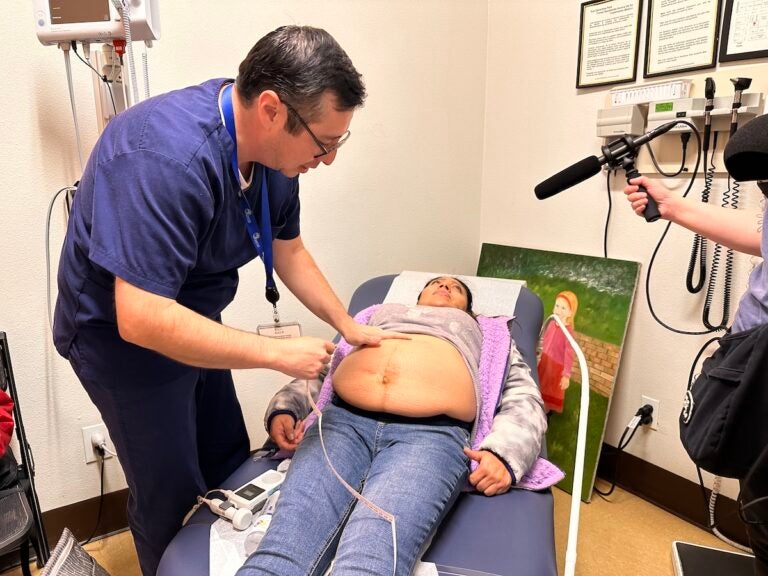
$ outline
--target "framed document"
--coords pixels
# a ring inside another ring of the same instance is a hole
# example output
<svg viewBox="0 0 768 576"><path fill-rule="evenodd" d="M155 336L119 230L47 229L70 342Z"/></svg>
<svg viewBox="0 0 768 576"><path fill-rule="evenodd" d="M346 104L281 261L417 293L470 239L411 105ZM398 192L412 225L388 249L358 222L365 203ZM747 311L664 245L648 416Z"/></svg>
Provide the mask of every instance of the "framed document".
<svg viewBox="0 0 768 576"><path fill-rule="evenodd" d="M768 3L764 0L727 0L723 21L723 27L719 58L720 62L768 57Z"/></svg>
<svg viewBox="0 0 768 576"><path fill-rule="evenodd" d="M582 88L634 81L636 77L642 0L592 0L581 4L579 47L576 88Z"/></svg>
<svg viewBox="0 0 768 576"><path fill-rule="evenodd" d="M649 0L644 78L715 67L717 54L717 42L719 30L721 0Z"/></svg>

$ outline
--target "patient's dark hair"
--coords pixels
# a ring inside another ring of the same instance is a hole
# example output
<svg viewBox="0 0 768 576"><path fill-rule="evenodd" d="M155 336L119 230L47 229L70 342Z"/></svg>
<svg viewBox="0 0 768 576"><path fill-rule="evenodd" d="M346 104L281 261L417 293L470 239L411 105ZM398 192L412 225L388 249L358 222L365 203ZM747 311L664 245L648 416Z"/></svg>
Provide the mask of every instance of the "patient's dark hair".
<svg viewBox="0 0 768 576"><path fill-rule="evenodd" d="M460 279L456 277L452 276L439 276L431 279L425 284L418 296L417 301L421 298L421 295L426 288L435 281L441 278L450 278L457 281L464 289L466 293L467 300L467 304L464 310L466 312L475 319L476 316L472 309L473 302L473 298L472 293L468 286Z"/></svg>

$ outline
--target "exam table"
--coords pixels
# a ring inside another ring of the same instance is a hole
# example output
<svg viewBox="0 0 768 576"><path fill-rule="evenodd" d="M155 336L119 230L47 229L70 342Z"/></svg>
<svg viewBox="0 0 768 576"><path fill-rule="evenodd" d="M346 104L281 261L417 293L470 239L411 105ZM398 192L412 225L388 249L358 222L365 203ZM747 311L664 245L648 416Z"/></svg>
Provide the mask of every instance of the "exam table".
<svg viewBox="0 0 768 576"><path fill-rule="evenodd" d="M468 576L557 576L554 538L553 497L550 489L539 492L512 489L505 494L489 497L474 493L462 493L436 533L422 560L436 564L440 574L464 574ZM209 528L218 517L202 506L171 541L163 556L157 572L157 576L209 576ZM530 366L536 366L536 348L543 317L543 308L540 298L522 286L514 310L507 313L514 316L512 334L518 348ZM349 308L352 315L371 305L382 302L396 275L375 277L363 283L354 293ZM237 488L267 469L276 467L278 462L267 458L249 458L222 484L222 488ZM535 368L532 375L538 379Z"/></svg>

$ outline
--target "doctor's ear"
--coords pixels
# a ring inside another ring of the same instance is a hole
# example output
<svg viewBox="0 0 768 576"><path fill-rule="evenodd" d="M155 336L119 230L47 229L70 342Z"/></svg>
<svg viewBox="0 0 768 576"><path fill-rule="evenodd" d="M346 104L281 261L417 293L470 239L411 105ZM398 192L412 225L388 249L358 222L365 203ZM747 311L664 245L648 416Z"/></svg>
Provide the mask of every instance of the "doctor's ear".
<svg viewBox="0 0 768 576"><path fill-rule="evenodd" d="M258 108L258 113L262 120L268 123L279 123L281 128L283 123L287 120L287 109L276 92L272 90L265 90L257 98L255 104Z"/></svg>

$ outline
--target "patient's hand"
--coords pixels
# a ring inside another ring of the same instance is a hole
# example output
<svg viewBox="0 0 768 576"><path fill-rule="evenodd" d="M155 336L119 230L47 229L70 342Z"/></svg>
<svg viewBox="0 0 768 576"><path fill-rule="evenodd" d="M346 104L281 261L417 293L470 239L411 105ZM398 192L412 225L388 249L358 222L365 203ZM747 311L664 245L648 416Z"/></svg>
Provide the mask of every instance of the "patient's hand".
<svg viewBox="0 0 768 576"><path fill-rule="evenodd" d="M463 452L470 458L478 462L478 466L475 471L470 474L469 479L470 484L478 491L487 496L491 496L508 491L511 486L512 478L504 463L494 454L486 450L475 451L465 447Z"/></svg>
<svg viewBox="0 0 768 576"><path fill-rule="evenodd" d="M410 335L392 331L386 331L380 328L376 327L358 324L352 321L341 333L345 340L352 346L378 346L383 339L411 339Z"/></svg>
<svg viewBox="0 0 768 576"><path fill-rule="evenodd" d="M271 438L278 446L282 450L294 451L303 438L304 432L304 423L302 419L294 423L294 417L289 414L279 414L272 419L270 425L269 434Z"/></svg>

